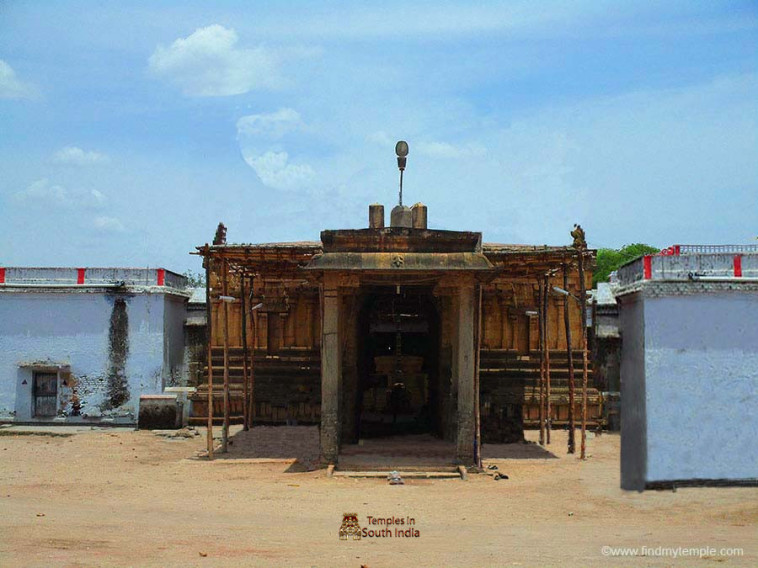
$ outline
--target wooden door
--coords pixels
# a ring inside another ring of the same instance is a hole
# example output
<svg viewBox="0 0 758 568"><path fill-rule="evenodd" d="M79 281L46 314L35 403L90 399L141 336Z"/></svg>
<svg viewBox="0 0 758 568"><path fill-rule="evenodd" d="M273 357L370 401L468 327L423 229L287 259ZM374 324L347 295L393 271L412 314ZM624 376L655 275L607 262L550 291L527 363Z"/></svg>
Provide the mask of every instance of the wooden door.
<svg viewBox="0 0 758 568"><path fill-rule="evenodd" d="M57 415L57 392L58 380L57 373L46 373L40 372L34 374L33 387L34 417L53 417Z"/></svg>

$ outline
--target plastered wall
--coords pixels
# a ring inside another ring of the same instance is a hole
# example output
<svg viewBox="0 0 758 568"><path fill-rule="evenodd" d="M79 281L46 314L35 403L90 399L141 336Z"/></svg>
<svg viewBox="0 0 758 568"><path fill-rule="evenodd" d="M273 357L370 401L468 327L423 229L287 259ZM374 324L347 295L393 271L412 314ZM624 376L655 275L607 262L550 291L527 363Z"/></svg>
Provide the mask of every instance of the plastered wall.
<svg viewBox="0 0 758 568"><path fill-rule="evenodd" d="M60 374L58 386L58 418L73 421L104 417L119 422L134 423L136 419L140 394L160 393L174 375L182 373L182 326L184 311L182 300L168 300L165 294L131 294L127 292L102 291L70 293L36 291L7 293L0 296L0 399L0 420L36 421L33 411L33 371L41 365L57 365L70 366L70 375Z"/></svg>

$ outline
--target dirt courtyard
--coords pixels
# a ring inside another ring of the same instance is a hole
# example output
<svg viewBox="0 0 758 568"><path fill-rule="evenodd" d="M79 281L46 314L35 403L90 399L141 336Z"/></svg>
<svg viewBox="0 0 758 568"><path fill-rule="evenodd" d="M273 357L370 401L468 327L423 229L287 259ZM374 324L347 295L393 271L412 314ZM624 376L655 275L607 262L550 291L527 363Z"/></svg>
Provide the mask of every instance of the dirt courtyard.
<svg viewBox="0 0 758 568"><path fill-rule="evenodd" d="M485 455L512 456L484 460L509 477L498 481L485 474L471 474L468 479L407 479L405 485L390 485L383 479L327 478L324 470L309 471L318 434L314 427L257 428L234 436L231 454L212 463L195 457L204 447L204 436L168 439L150 432L119 429L58 429L67 436L21 433L16 427L0 429L0 567L180 566L184 567L259 566L335 567L444 566L758 566L758 488L682 488L677 491L622 492L619 488L619 436L607 434L588 440L588 461L566 455L566 432L556 432L548 453L533 445L485 449ZM361 527L394 536L341 540L337 535L345 513L356 513ZM393 529L415 528L419 536L398 536ZM377 519L403 519L403 526L380 524ZM694 557L689 549L713 549Z"/></svg>

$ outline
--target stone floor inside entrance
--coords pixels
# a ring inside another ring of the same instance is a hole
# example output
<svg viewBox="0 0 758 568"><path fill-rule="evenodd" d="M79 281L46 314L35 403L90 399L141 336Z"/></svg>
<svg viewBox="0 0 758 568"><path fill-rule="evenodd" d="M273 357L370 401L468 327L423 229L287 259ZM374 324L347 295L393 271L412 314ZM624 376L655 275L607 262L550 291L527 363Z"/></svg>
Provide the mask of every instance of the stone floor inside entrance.
<svg viewBox="0 0 758 568"><path fill-rule="evenodd" d="M418 434L377 438L373 438L362 440L357 444L347 444L342 447L339 458L338 469L358 471L365 470L389 470L430 469L450 467L454 465L456 447L454 443L445 441L428 434Z"/></svg>

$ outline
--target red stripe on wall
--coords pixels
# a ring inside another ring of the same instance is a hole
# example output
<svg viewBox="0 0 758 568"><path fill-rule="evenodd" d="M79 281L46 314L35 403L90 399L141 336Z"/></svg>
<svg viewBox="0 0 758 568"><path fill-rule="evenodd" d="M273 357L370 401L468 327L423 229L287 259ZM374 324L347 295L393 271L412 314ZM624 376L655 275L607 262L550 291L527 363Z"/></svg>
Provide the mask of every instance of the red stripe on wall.
<svg viewBox="0 0 758 568"><path fill-rule="evenodd" d="M4 284L5 282L5 268L0 267L0 284Z"/></svg>
<svg viewBox="0 0 758 568"><path fill-rule="evenodd" d="M643 259L644 279L649 280L652 276L652 257L649 255L645 255Z"/></svg>
<svg viewBox="0 0 758 568"><path fill-rule="evenodd" d="M85 273L86 269L84 268L78 268L77 271L77 284L82 286L85 282Z"/></svg>
<svg viewBox="0 0 758 568"><path fill-rule="evenodd" d="M160 286L164 286L165 284L165 269L157 269L157 285Z"/></svg>
<svg viewBox="0 0 758 568"><path fill-rule="evenodd" d="M736 277L742 277L742 265L741 261L742 257L741 255L735 255L733 259L734 275Z"/></svg>

